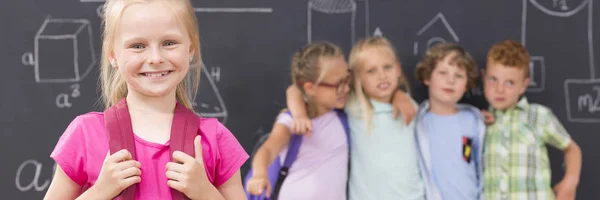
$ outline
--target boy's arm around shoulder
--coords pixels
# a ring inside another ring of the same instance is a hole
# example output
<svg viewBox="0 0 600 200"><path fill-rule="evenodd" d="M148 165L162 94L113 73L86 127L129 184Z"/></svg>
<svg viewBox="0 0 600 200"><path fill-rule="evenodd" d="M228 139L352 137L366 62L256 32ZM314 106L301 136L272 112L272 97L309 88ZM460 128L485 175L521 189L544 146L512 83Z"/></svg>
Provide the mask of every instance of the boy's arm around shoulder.
<svg viewBox="0 0 600 200"><path fill-rule="evenodd" d="M401 114L404 120L405 125L406 124L410 124L410 123L416 115L418 110L418 106L417 102L412 99L409 94L401 90L396 90L396 91L393 96L392 100L393 110L393 117L397 117L398 114Z"/></svg>

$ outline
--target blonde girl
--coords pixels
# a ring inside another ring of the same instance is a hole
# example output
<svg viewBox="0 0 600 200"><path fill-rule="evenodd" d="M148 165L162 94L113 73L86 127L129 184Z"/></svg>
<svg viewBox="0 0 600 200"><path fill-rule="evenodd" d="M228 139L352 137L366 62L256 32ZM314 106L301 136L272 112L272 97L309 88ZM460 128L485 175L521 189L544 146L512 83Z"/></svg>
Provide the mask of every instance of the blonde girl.
<svg viewBox="0 0 600 200"><path fill-rule="evenodd" d="M181 193L190 199L243 199L245 196L241 182L239 168L247 160L248 156L231 132L215 119L201 118L195 115L199 124L196 140L183 141L194 148L194 157L180 151L170 152L170 132L176 109L182 108L188 112L193 111L192 102L186 91L197 91L200 71L200 49L197 23L191 2L187 0L106 0L103 27L103 42L100 79L102 92L102 98L107 110L120 105L126 105L130 116L135 148L134 152L123 150L110 153L103 112L90 112L76 117L69 125L59 140L51 156L57 163L56 172L44 199L112 199L119 196L122 191L131 186L136 186L135 199L171 199L173 195ZM183 82L185 76L191 76L193 81L189 83Z"/></svg>

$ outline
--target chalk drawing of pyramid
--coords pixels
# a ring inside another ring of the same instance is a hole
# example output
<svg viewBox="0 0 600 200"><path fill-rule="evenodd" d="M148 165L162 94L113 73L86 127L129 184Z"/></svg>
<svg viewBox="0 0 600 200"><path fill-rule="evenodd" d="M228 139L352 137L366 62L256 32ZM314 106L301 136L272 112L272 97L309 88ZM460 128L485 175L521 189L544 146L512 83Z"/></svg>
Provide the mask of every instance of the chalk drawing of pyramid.
<svg viewBox="0 0 600 200"><path fill-rule="evenodd" d="M215 118L220 119L218 120L225 125L228 115L227 109L219 91L214 81L209 74L207 69L203 63L202 63L200 84L198 93L195 100L194 105L196 111L199 111L202 117ZM191 77L187 75L187 81L191 83ZM191 95L191 91L188 91L188 95Z"/></svg>

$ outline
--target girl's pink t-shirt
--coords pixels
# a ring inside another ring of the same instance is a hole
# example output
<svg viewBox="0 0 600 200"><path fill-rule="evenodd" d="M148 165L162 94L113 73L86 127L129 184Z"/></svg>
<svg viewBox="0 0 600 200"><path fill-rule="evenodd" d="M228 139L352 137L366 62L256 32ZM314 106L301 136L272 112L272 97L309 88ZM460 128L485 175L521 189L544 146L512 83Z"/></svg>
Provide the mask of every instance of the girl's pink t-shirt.
<svg viewBox="0 0 600 200"><path fill-rule="evenodd" d="M91 187L97 180L109 147L104 120L104 114L99 112L91 112L79 116L74 119L60 138L51 156L70 178L75 182L85 188ZM220 186L227 181L236 173L249 157L238 141L230 131L214 118L199 118L199 126L201 134L202 154L207 175L210 182L216 187ZM136 199L171 199L171 188L167 185L166 164L172 160L169 151L169 142L162 144L150 142L135 136L135 150L137 159L141 164L141 181L138 185L138 190L136 194Z"/></svg>

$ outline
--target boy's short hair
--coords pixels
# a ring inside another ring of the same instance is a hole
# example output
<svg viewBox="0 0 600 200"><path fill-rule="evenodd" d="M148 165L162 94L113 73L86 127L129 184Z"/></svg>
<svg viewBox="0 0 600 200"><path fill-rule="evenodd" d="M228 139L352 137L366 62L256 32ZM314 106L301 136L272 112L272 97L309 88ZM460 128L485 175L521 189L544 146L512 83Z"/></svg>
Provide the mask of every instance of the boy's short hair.
<svg viewBox="0 0 600 200"><path fill-rule="evenodd" d="M529 70L530 57L529 53L525 47L519 42L514 40L504 40L493 45L489 51L487 55L487 59L486 66L492 63L500 64L509 67L515 67L524 71L525 77L529 77L530 69Z"/></svg>
<svg viewBox="0 0 600 200"><path fill-rule="evenodd" d="M471 89L475 87L478 75L477 65L472 56L468 52L458 45L454 43L438 43L429 49L426 53L422 61L418 63L415 71L417 80L424 83L425 81L430 79L433 72L437 64L445 58L452 53L456 53L454 57L451 61L451 64L456 65L457 67L465 69L467 77L467 89Z"/></svg>

